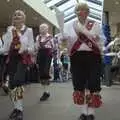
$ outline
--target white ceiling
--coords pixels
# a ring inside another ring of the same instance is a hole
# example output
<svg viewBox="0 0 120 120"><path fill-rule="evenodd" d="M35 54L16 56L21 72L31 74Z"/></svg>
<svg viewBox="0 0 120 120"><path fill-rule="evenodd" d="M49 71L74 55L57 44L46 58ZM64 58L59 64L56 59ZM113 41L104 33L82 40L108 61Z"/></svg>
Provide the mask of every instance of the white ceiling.
<svg viewBox="0 0 120 120"><path fill-rule="evenodd" d="M25 11L26 11L27 17L27 23L31 25L38 25L45 20L37 14L39 13L36 13L33 9L29 7L25 4L22 2L21 1L23 0L11 0L11 2L7 3L6 1L8 0L0 0L0 10L1 8L0 13L1 17L0 18L0 27L3 27L11 23L11 18L12 14L15 10L20 8L21 9ZM120 0L108 0L104 0L104 11L109 11L110 20L110 24L115 24L119 22L120 22L120 5ZM119 4L116 4L116 1L118 1L119 3Z"/></svg>
<svg viewBox="0 0 120 120"><path fill-rule="evenodd" d="M76 14L75 16L74 9L76 3L77 5L77 1L76 0L42 0L46 5L48 7L54 11L53 6L56 6L59 11L64 12L64 22L66 23L70 22L75 19L76 19ZM101 23L102 13L101 15L103 8L102 4L104 0L91 0L93 1L89 0L78 0L78 1L83 2L87 2L90 8L90 14L89 18L93 20L98 21L100 23Z"/></svg>
<svg viewBox="0 0 120 120"><path fill-rule="evenodd" d="M15 10L20 9L24 11L25 11L26 17L27 15L26 19L27 17L26 23L31 26L37 26L43 22L47 22L44 18L39 15L41 14L39 14L33 9L21 0L0 0L0 16L1 14L0 21L0 28L6 27L7 26L11 24L11 20L12 14L13 14ZM7 2L8 1L10 2Z"/></svg>

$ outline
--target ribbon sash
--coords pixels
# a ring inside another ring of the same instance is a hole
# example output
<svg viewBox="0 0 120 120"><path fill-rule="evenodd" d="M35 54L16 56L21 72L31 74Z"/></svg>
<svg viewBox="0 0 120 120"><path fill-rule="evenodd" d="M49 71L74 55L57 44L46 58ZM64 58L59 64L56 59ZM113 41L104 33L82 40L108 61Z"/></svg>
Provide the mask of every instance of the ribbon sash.
<svg viewBox="0 0 120 120"><path fill-rule="evenodd" d="M74 44L71 50L70 55L71 56L74 54L81 45L83 43L85 43L88 47L92 49L95 54L100 54L100 51L98 47L95 42L97 41L94 39L90 40L92 39L90 39L84 34L80 32L76 35L78 35L78 39L77 40ZM90 20L86 26L87 29L90 30L91 30L94 24L93 20L92 23Z"/></svg>

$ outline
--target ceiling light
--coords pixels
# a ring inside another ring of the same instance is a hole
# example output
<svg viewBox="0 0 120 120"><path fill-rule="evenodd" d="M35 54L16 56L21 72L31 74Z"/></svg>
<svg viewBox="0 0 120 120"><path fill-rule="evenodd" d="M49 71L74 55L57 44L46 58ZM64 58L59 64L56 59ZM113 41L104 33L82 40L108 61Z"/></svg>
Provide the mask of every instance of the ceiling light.
<svg viewBox="0 0 120 120"><path fill-rule="evenodd" d="M120 4L119 1L116 1L115 4L118 5Z"/></svg>
<svg viewBox="0 0 120 120"><path fill-rule="evenodd" d="M5 0L8 2L10 2L10 0Z"/></svg>

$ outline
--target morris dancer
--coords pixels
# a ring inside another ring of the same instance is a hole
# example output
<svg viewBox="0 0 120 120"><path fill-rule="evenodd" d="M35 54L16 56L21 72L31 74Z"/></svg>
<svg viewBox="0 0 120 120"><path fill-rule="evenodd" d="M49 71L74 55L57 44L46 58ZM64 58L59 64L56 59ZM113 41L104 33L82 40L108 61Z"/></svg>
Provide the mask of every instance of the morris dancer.
<svg viewBox="0 0 120 120"><path fill-rule="evenodd" d="M32 29L27 27L25 24L25 21L26 17L23 11L19 10L16 10L13 16L12 22L12 26L9 27L4 41L5 41L3 51L6 52L8 51L8 57L6 61L6 63L8 67L9 83L10 93L10 97L13 103L14 109L9 118L9 120L23 120L23 96L24 90L23 86L25 82L25 75L26 69L29 64L32 64L31 58L31 54L32 54L34 50L34 46L33 33Z"/></svg>
<svg viewBox="0 0 120 120"><path fill-rule="evenodd" d="M52 35L49 34L48 31L49 28L47 24L41 24L40 27L40 34L37 36L36 41L36 45L35 45L38 52L37 53L37 63L39 67L39 71L40 79L41 83L44 88L44 92L40 99L40 101L44 101L48 99L50 96L49 90L48 90L50 82L50 68L52 57L53 42L53 38Z"/></svg>
<svg viewBox="0 0 120 120"><path fill-rule="evenodd" d="M74 89L73 96L74 103L80 106L81 110L81 114L79 120L94 120L95 118L95 108L99 108L100 107L102 103L100 94L99 94L101 90L100 81L102 63L101 52L103 48L103 43L101 39L102 32L98 23L94 21L92 21L87 18L89 14L89 8L87 4L83 3L79 4L77 4L75 8L75 13L77 16L78 20L77 20L72 24L73 23L68 24L69 29L68 29L66 33L68 32L68 36L67 34L66 36L64 32L64 37L65 41L67 38L68 42L68 47L70 54L71 69L73 85Z"/></svg>

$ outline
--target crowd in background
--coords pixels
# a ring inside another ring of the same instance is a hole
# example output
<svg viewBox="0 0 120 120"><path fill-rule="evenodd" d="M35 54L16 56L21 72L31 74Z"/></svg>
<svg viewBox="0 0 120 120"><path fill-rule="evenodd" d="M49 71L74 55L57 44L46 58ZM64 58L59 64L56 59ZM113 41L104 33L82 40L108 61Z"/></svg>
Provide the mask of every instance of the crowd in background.
<svg viewBox="0 0 120 120"><path fill-rule="evenodd" d="M50 72L51 74L51 81L56 82L65 82L71 79L70 68L70 62L67 48L62 48L61 44L57 37L54 37L53 41L54 41L53 57L52 60ZM3 86L4 90L6 90L5 86L4 86L7 82L8 84L8 78L9 78L7 73L6 60L6 59L8 55L7 53L0 53L0 81L1 81L0 85ZM38 83L39 81L39 77L38 73L39 74L36 62L32 62L35 63L31 65L26 73L26 84L31 83L31 82L34 83ZM2 49L2 48L4 44L4 43L3 39L6 33L2 34L2 35L0 39L0 49ZM36 55L33 55L33 61L36 61Z"/></svg>

